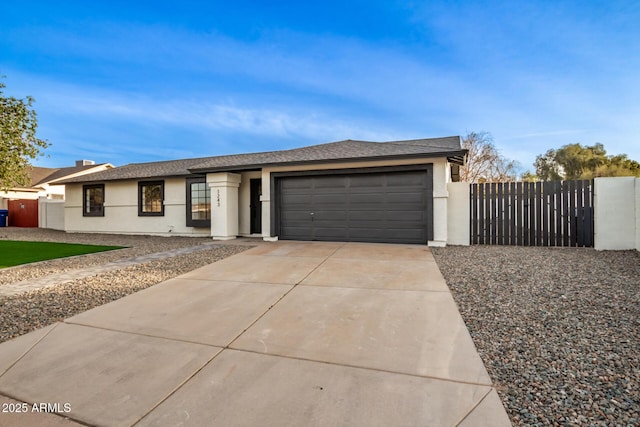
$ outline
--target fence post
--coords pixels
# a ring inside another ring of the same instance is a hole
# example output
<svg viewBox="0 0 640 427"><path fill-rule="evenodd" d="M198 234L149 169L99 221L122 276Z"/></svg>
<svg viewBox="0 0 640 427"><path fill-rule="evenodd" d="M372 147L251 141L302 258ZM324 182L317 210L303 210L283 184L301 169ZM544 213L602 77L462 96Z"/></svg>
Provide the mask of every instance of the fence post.
<svg viewBox="0 0 640 427"><path fill-rule="evenodd" d="M616 177L614 178L595 178L594 183L594 247L598 250L625 250L637 248L637 225L636 196L639 191L635 188L639 180L634 177Z"/></svg>
<svg viewBox="0 0 640 427"><path fill-rule="evenodd" d="M465 182L451 182L447 184L447 190L449 194L447 201L447 245L469 245L471 237L470 234L471 224L474 220L471 214L471 206L470 184Z"/></svg>

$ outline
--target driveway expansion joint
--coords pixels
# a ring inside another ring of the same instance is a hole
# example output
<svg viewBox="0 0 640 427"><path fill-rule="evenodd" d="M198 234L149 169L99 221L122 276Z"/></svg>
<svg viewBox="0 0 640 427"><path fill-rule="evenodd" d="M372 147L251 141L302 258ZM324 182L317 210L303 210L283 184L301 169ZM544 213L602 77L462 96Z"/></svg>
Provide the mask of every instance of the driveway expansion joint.
<svg viewBox="0 0 640 427"><path fill-rule="evenodd" d="M60 322L56 322L44 335L39 338L27 349L12 363L5 369L0 373L0 378L5 374L22 359L28 354L44 339L55 329L56 329Z"/></svg>
<svg viewBox="0 0 640 427"><path fill-rule="evenodd" d="M463 423L482 403L489 395L495 388L492 386L478 401L475 405L472 406L466 414L464 414L460 420L454 424L456 427Z"/></svg>
<svg viewBox="0 0 640 427"><path fill-rule="evenodd" d="M253 350L234 347L230 345L223 349L268 356L308 362L319 363L334 366L379 372L410 377L419 378L458 384L489 388L487 395L494 387L492 383L483 383L468 381L454 379L442 377L404 372L365 366L316 359L273 353L262 352Z"/></svg>
<svg viewBox="0 0 640 427"><path fill-rule="evenodd" d="M345 245L337 248L321 262L296 283L292 285L290 289L287 291L273 304L248 326L233 339L226 348L230 348L231 345L236 341L249 329L264 317L268 313L307 278L323 264L341 248Z"/></svg>
<svg viewBox="0 0 640 427"><path fill-rule="evenodd" d="M227 346L200 342L201 341L196 341L164 336L131 331L114 328L110 328L87 324L75 321L70 321L69 318L60 323L100 330L119 333L130 335L175 342L198 345L223 349L227 348Z"/></svg>

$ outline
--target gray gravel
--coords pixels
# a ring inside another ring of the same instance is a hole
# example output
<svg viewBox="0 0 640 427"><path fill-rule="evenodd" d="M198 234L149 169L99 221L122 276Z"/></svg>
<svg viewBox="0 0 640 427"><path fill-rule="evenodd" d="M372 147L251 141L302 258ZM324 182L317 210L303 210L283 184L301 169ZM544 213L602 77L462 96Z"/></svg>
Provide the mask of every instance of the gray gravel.
<svg viewBox="0 0 640 427"><path fill-rule="evenodd" d="M482 358L514 425L546 426L551 425L640 426L640 253L632 251L598 252L592 249L474 246L438 248L432 251L450 288Z"/></svg>
<svg viewBox="0 0 640 427"><path fill-rule="evenodd" d="M247 245L218 245L211 248L188 254L141 264L60 285L29 292L0 300L0 342L6 341L12 338L59 321L92 308L112 301L216 261L243 251L252 247Z"/></svg>
<svg viewBox="0 0 640 427"><path fill-rule="evenodd" d="M66 233L61 231L32 228L19 228L9 227L0 229L0 240L48 241L52 242L93 244L119 246L124 246L125 249L97 253L68 258L50 260L34 264L0 270L0 285L26 280L94 265L99 265L114 261L157 252L211 243L211 239L206 237L176 237L144 236L74 233Z"/></svg>

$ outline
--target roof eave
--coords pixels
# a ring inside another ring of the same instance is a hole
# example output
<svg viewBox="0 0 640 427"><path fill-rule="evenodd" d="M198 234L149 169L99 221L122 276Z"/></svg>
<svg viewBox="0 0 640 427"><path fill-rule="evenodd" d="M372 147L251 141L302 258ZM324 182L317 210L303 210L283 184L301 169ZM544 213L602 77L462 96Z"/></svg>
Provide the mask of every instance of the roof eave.
<svg viewBox="0 0 640 427"><path fill-rule="evenodd" d="M90 179L82 180L78 178L73 178L69 180L63 180L59 181L51 185L85 184L83 183L115 182L118 181L141 180L154 180L168 178L177 178L188 177L193 176L193 173L183 173L181 174L153 175L147 176L130 177L114 178L106 178ZM87 178L91 177L91 174L87 174Z"/></svg>
<svg viewBox="0 0 640 427"><path fill-rule="evenodd" d="M464 149L457 153L452 153L451 155L447 156L447 160L451 163L456 164L461 166L465 166L468 158L468 150Z"/></svg>
<svg viewBox="0 0 640 427"><path fill-rule="evenodd" d="M289 161L287 162L275 162L230 166L199 168L188 168L189 172L202 174L207 173L233 171L258 170L265 167L291 166L330 163L340 163L361 162L378 161L421 158L435 158L446 157L448 161L456 163L462 161L466 156L467 150L462 150L458 151L451 151L431 153L421 153L396 155L356 157L333 159Z"/></svg>

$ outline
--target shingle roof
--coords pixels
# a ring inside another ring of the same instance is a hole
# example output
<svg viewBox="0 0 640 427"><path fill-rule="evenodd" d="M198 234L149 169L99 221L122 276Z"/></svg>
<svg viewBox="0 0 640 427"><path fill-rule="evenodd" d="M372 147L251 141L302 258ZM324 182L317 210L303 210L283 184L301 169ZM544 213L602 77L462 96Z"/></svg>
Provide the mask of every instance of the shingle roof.
<svg viewBox="0 0 640 427"><path fill-rule="evenodd" d="M117 180L154 178L187 176L192 174L188 169L207 160L208 157L200 158L175 160L155 162L139 163L133 163L111 169L69 179L60 181L59 183L87 182Z"/></svg>
<svg viewBox="0 0 640 427"><path fill-rule="evenodd" d="M53 181L60 180L67 176L71 175L91 169L99 167L104 165L104 163L100 164L96 164L77 166L60 168L58 169L51 169L52 173L48 174L36 182L33 186L37 186L46 183L52 183ZM32 176L32 182L34 182L33 175Z"/></svg>
<svg viewBox="0 0 640 427"><path fill-rule="evenodd" d="M435 157L448 157L455 161L461 161L466 152L460 147L460 136L451 137L382 142L347 140L287 150L199 158L145 163L136 163L84 176L61 181L61 183L154 178L173 176L185 176L195 173L254 169L267 166L290 164L317 163L331 161L354 161L424 156Z"/></svg>
<svg viewBox="0 0 640 427"><path fill-rule="evenodd" d="M33 167L33 166L29 168L30 188L36 187L44 182L47 182L47 177L51 176L61 169L55 168Z"/></svg>
<svg viewBox="0 0 640 427"><path fill-rule="evenodd" d="M50 184L57 180L61 180L68 176L90 169L105 165L104 164L96 164L70 167L60 168L48 168L44 167L30 166L28 171L29 177L29 185L25 187L18 186L13 189L20 190L35 189L44 184Z"/></svg>

